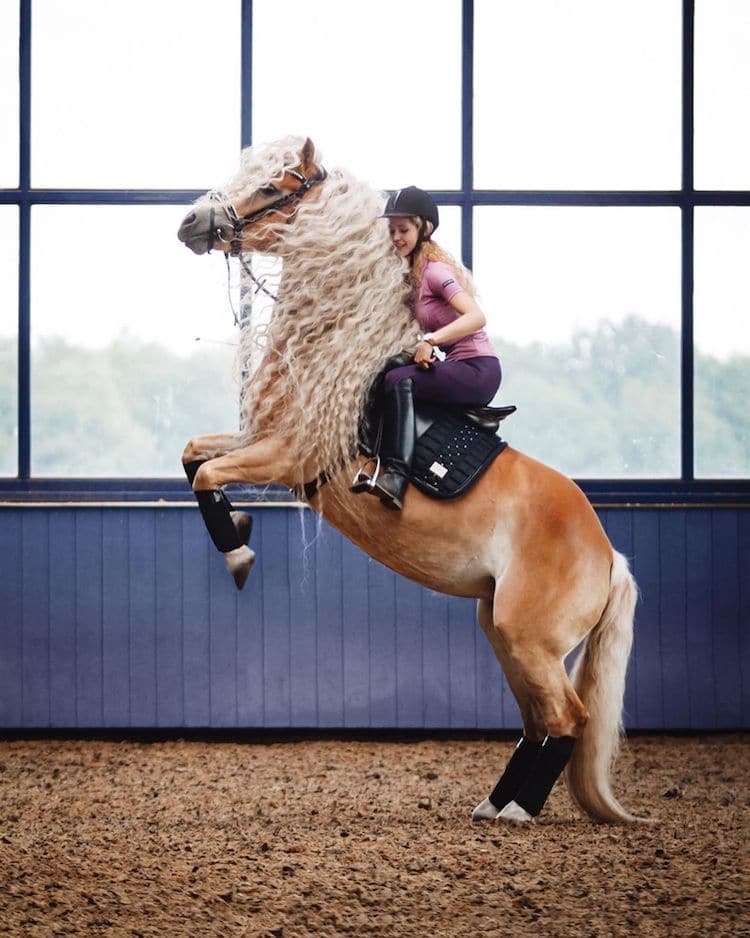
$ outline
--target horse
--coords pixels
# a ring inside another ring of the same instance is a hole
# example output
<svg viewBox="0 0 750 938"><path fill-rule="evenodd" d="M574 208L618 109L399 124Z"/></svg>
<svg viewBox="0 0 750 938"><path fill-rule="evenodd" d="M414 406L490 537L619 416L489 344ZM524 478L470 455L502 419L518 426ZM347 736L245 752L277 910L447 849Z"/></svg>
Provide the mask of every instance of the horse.
<svg viewBox="0 0 750 938"><path fill-rule="evenodd" d="M361 549L392 570L434 591L477 600L477 617L501 665L520 708L524 732L494 790L472 811L472 819L527 823L535 820L558 777L563 774L573 801L595 821L626 823L639 820L621 805L611 789L611 775L620 740L625 677L632 641L637 588L625 557L613 549L588 499L573 480L508 445L470 490L455 500L435 501L410 485L401 512L387 511L378 499L350 492L350 480L366 460L358 448L359 429L374 380L391 356L415 347L418 331L409 305L408 264L395 253L381 216L385 196L340 167L327 173L310 138L288 137L243 151L239 170L222 190L213 190L198 199L181 223L177 237L197 255L216 249L238 257L249 275L248 256L271 255L282 265L278 291L266 323L243 328L238 352L242 382L240 431L196 436L186 446L181 459L209 531L240 588L253 562L247 515L234 511L223 489L231 483L280 483L290 489ZM580 645L569 677L564 659Z"/></svg>

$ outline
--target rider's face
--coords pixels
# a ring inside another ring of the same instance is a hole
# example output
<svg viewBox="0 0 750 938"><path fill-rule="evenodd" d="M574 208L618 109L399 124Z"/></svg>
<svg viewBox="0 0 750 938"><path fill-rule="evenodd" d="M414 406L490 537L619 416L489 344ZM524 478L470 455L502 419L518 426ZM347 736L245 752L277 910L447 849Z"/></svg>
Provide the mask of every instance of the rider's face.
<svg viewBox="0 0 750 938"><path fill-rule="evenodd" d="M399 255L403 257L409 257L415 248L417 243L419 228L411 218L401 217L389 219L389 231L392 242Z"/></svg>

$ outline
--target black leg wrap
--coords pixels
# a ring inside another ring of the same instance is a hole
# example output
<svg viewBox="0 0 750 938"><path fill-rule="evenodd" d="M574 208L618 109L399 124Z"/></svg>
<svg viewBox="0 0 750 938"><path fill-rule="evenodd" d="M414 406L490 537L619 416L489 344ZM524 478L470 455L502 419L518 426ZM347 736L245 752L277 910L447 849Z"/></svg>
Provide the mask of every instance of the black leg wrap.
<svg viewBox="0 0 750 938"><path fill-rule="evenodd" d="M195 492L200 510L209 533L217 549L223 553L227 552L242 546L244 542L239 535L230 514L231 506L223 491L219 489L213 489Z"/></svg>
<svg viewBox="0 0 750 938"><path fill-rule="evenodd" d="M521 807L533 816L537 816L541 811L553 787L569 760L576 740L573 736L547 737L531 774L513 799Z"/></svg>
<svg viewBox="0 0 750 938"><path fill-rule="evenodd" d="M187 463L183 463L183 467L186 475L191 487L192 487L198 469L208 460L202 459L200 460L195 460Z"/></svg>
<svg viewBox="0 0 750 938"><path fill-rule="evenodd" d="M503 773L489 797L489 800L498 811L502 810L516 795L530 774L542 749L543 743L529 740L526 736L522 736Z"/></svg>

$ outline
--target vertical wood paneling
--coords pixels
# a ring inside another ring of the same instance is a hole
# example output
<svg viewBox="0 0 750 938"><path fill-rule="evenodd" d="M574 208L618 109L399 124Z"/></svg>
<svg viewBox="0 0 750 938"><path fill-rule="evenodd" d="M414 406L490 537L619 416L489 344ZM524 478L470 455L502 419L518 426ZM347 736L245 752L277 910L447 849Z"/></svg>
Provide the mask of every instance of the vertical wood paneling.
<svg viewBox="0 0 750 938"><path fill-rule="evenodd" d="M750 726L750 512L739 512L738 515L739 571L740 607L740 673L742 689L742 700L741 727Z"/></svg>
<svg viewBox="0 0 750 938"><path fill-rule="evenodd" d="M123 509L115 509L102 512L102 579L103 587L102 610L102 654L103 718L105 726L124 727L132 725L130 707L131 695L130 620L129 513ZM73 512L67 512L70 517L74 518Z"/></svg>
<svg viewBox="0 0 750 938"><path fill-rule="evenodd" d="M210 725L214 727L233 727L237 725L238 713L237 680L237 590L220 553L213 549L208 559L209 579L208 613L210 704Z"/></svg>
<svg viewBox="0 0 750 938"><path fill-rule="evenodd" d="M75 556L76 610L76 678L77 726L82 728L102 726L103 720L102 625L103 597L102 571L103 554L102 529L102 512L99 508L77 512L75 524L76 543ZM128 573L131 584L132 575Z"/></svg>
<svg viewBox="0 0 750 938"><path fill-rule="evenodd" d="M182 556L183 578L183 687L185 726L207 727L211 725L210 689L209 602L209 562L218 558L211 557L215 550L207 535L198 510L189 510L183 514L183 541Z"/></svg>
<svg viewBox="0 0 750 938"><path fill-rule="evenodd" d="M264 726L264 565L263 548L265 512L254 511L250 546L256 553L255 563L242 592L238 597L237 614L237 662L235 671L237 683L237 717L239 726ZM209 543L209 560L212 553L223 567L223 559L216 552L213 545ZM205 539L205 531L199 517L197 521ZM230 575L225 571L224 575L227 579Z"/></svg>
<svg viewBox="0 0 750 938"><path fill-rule="evenodd" d="M158 726L181 726L184 720L183 695L183 650L182 639L183 627L182 526L182 512L163 510L156 512L155 551L155 581L156 645L156 722Z"/></svg>
<svg viewBox="0 0 750 938"><path fill-rule="evenodd" d="M342 542L341 570L342 584L343 649L344 727L369 727L371 723L370 700L370 652L369 613L366 592L362 585L367 583L368 557L345 538Z"/></svg>
<svg viewBox="0 0 750 938"><path fill-rule="evenodd" d="M474 613L475 603L467 599L453 597L448 599L448 632L450 705L449 726L453 728L475 728L477 724L477 711L475 661L475 648L477 627Z"/></svg>
<svg viewBox="0 0 750 938"><path fill-rule="evenodd" d="M343 684L343 634L341 581L342 549L340 536L325 524L320 529L316 545L315 592L317 627L317 657L318 725L322 727L342 726L344 722Z"/></svg>
<svg viewBox="0 0 750 938"><path fill-rule="evenodd" d="M716 724L714 656L713 646L712 607L713 584L710 573L712 569L711 512L704 510L695 510L685 514L686 588L687 684L689 691L689 727L693 729L705 729L714 728Z"/></svg>
<svg viewBox="0 0 750 938"><path fill-rule="evenodd" d="M659 515L656 510L641 510L633 514L633 571L641 592L641 604L634 642L634 654L638 677L638 695L637 718L639 727L656 729L663 726L663 692L661 666L660 584Z"/></svg>
<svg viewBox="0 0 750 938"><path fill-rule="evenodd" d="M130 712L132 724L138 727L150 728L157 725L156 662L156 564L155 513L151 511L138 511L128 513L128 538L131 685L130 690Z"/></svg>
<svg viewBox="0 0 750 938"><path fill-rule="evenodd" d="M49 619L50 697L50 725L54 727L70 727L76 725L76 662L75 658L76 638L75 632L76 608L75 554L76 548L74 513L68 510L51 510L49 514ZM108 713L104 710L103 717L106 722Z"/></svg>
<svg viewBox="0 0 750 938"><path fill-rule="evenodd" d="M685 725L685 718L689 711L689 688L686 679L687 669L686 599L685 517L682 512L660 512L659 518L660 590L660 654L663 695L663 706L662 725L675 726Z"/></svg>
<svg viewBox="0 0 750 938"><path fill-rule="evenodd" d="M291 726L312 727L317 726L317 671L315 665L317 658L316 638L317 634L317 620L315 604L315 577L317 544L315 538L317 518L309 513L296 510L286 512L288 545L287 564L289 571L290 667ZM344 572L344 590L349 585ZM345 620L350 620L345 610Z"/></svg>
<svg viewBox="0 0 750 938"><path fill-rule="evenodd" d="M408 728L421 727L423 723L424 701L421 607L421 591L418 585L402 579L396 581L396 660L395 664L396 684L396 717L398 726Z"/></svg>
<svg viewBox="0 0 750 938"><path fill-rule="evenodd" d="M377 727L392 726L396 718L396 582L391 572L377 562L370 560L368 564L367 592L368 596L368 618L370 629L370 703L371 725Z"/></svg>
<svg viewBox="0 0 750 938"><path fill-rule="evenodd" d="M41 514L29 514L23 518L22 574L23 590L23 650L22 669L23 703L22 720L24 726L37 727L49 725L50 717L49 603L49 516Z"/></svg>
<svg viewBox="0 0 750 938"><path fill-rule="evenodd" d="M23 656L23 513L11 510L0 515L0 559L2 566L0 577L0 717L1 725L12 727L23 725L23 692L21 663Z"/></svg>
<svg viewBox="0 0 750 938"><path fill-rule="evenodd" d="M291 571L288 564L288 528L284 512L268 512L263 521L262 555L264 596L264 690L265 708L264 725L281 727L290 725L291 713L290 662L291 651L289 585Z"/></svg>
<svg viewBox="0 0 750 938"><path fill-rule="evenodd" d="M716 689L716 719L718 728L736 728L741 724L740 617L737 515L732 512L714 512L712 516L712 529L713 559L712 580L714 584L712 618L712 625L714 640L714 660L717 678Z"/></svg>
<svg viewBox="0 0 750 938"><path fill-rule="evenodd" d="M238 593L205 532L197 509L58 508L50 509L3 509L0 519L0 727L289 726L463 728L519 727L519 711L486 639L475 621L474 602L440 596L399 578L366 557L331 529L304 512L310 544L304 551L299 511L256 509L253 545L259 557L243 591ZM636 616L636 644L626 689L626 725L633 728L736 728L750 724L750 511L723 509L612 509L599 513L614 545L630 558L642 597Z"/></svg>
<svg viewBox="0 0 750 938"><path fill-rule="evenodd" d="M423 677L425 706L424 711L424 727L445 727L449 725L450 715L450 687L448 629L448 597L429 590L423 590L422 597Z"/></svg>

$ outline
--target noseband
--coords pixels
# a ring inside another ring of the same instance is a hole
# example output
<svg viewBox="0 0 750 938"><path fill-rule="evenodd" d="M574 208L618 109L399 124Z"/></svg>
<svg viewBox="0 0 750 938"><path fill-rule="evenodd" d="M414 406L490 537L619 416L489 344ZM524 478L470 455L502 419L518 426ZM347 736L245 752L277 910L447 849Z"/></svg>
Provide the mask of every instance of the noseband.
<svg viewBox="0 0 750 938"><path fill-rule="evenodd" d="M210 206L207 253L210 253L216 239L227 241L230 245L230 254L235 257L241 255L243 230L247 227L284 206L299 202L311 187L323 181L327 176L326 170L321 166L312 177L307 178L297 170L289 169L284 171L300 181L300 187L261 209L243 216L239 216L234 206L229 200L226 194L215 189L208 193ZM215 204L221 207L232 226L231 238L224 238L221 225L215 226Z"/></svg>

